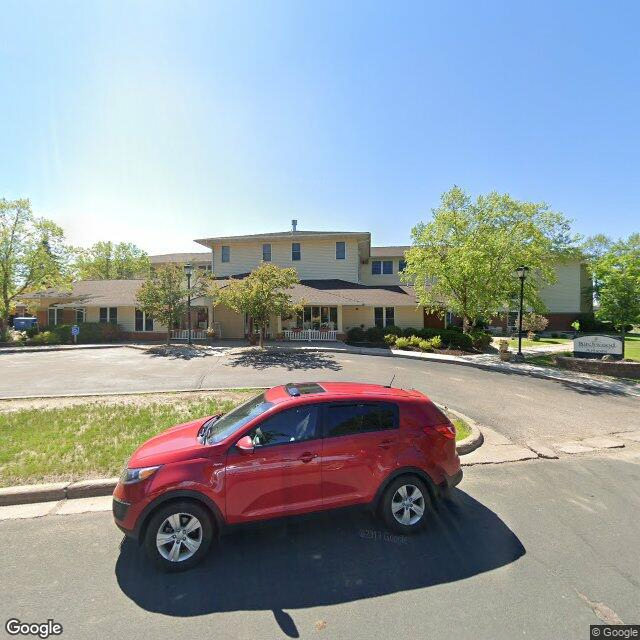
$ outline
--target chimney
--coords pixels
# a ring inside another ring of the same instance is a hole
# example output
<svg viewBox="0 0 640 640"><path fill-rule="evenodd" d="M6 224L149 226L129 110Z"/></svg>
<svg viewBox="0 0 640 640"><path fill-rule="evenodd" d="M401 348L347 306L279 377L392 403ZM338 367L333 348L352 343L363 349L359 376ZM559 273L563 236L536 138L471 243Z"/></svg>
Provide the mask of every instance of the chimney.
<svg viewBox="0 0 640 640"><path fill-rule="evenodd" d="M295 219L294 218L291 222L292 228L292 232L294 232L295 233L297 229L297 222L299 222Z"/></svg>

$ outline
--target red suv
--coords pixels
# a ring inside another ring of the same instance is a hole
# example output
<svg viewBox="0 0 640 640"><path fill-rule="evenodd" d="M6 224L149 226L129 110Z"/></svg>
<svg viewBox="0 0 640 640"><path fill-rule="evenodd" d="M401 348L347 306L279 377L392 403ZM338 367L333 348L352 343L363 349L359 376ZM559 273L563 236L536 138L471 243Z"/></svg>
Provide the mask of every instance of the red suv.
<svg viewBox="0 0 640 640"><path fill-rule="evenodd" d="M271 388L226 414L204 418L171 428L147 441L134 452L114 491L113 512L116 523L125 533L143 543L151 559L162 568L173 571L189 568L203 558L213 537L229 525L355 505L370 505L394 531L405 534L420 529L426 522L430 505L447 488L460 483L462 472L455 444L455 429L448 419L426 396L418 392L368 384L321 382L293 384Z"/></svg>

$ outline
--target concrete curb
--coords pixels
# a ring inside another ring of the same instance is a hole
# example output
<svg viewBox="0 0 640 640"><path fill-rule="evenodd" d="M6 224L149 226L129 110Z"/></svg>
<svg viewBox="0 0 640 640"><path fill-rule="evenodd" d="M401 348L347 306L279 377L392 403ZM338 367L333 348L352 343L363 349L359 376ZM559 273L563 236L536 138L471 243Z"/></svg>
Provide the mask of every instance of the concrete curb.
<svg viewBox="0 0 640 640"><path fill-rule="evenodd" d="M11 487L0 488L0 506L59 501L69 499L111 495L119 478L107 478L78 481L15 486Z"/></svg>
<svg viewBox="0 0 640 640"><path fill-rule="evenodd" d="M36 346L14 347L0 347L0 355L4 353L25 353L48 352L67 351L104 349L124 347L129 347L129 344L118 343L108 344L67 345Z"/></svg>
<svg viewBox="0 0 640 640"><path fill-rule="evenodd" d="M471 430L470 435L456 443L456 450L459 456L465 455L479 448L484 443L484 437L481 429L477 422L464 414L461 413L448 407L444 407L448 412L453 414L468 424Z"/></svg>

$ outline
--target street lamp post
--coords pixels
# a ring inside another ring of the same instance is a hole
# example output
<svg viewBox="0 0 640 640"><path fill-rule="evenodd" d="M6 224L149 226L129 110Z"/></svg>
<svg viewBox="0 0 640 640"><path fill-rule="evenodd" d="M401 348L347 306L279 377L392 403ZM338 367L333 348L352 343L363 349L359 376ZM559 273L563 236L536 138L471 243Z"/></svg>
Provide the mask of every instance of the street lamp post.
<svg viewBox="0 0 640 640"><path fill-rule="evenodd" d="M191 277L193 272L193 268L191 264L187 263L184 268L185 273L187 277L188 291L187 311L188 315L188 345L192 345L191 318Z"/></svg>
<svg viewBox="0 0 640 640"><path fill-rule="evenodd" d="M514 362L524 362L524 357L521 350L522 336L522 323L523 309L524 287L524 282L528 272L529 268L525 266L522 266L517 269L517 273L520 280L520 289L519 312L518 348L518 351L514 358Z"/></svg>

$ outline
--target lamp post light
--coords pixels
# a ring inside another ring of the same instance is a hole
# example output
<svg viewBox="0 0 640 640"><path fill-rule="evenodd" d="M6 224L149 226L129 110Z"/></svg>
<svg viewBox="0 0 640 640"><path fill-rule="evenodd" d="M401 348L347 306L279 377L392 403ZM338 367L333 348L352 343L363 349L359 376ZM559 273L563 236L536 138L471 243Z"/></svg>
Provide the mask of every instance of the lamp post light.
<svg viewBox="0 0 640 640"><path fill-rule="evenodd" d="M524 357L521 350L522 336L522 323L523 309L524 287L524 282L529 270L528 266L522 266L516 270L520 281L519 319L518 340L518 351L514 358L514 362L524 362Z"/></svg>
<svg viewBox="0 0 640 640"><path fill-rule="evenodd" d="M191 279L193 272L193 268L191 262L184 265L184 270L187 277L188 291L187 311L188 317L188 345L192 345L191 319Z"/></svg>

